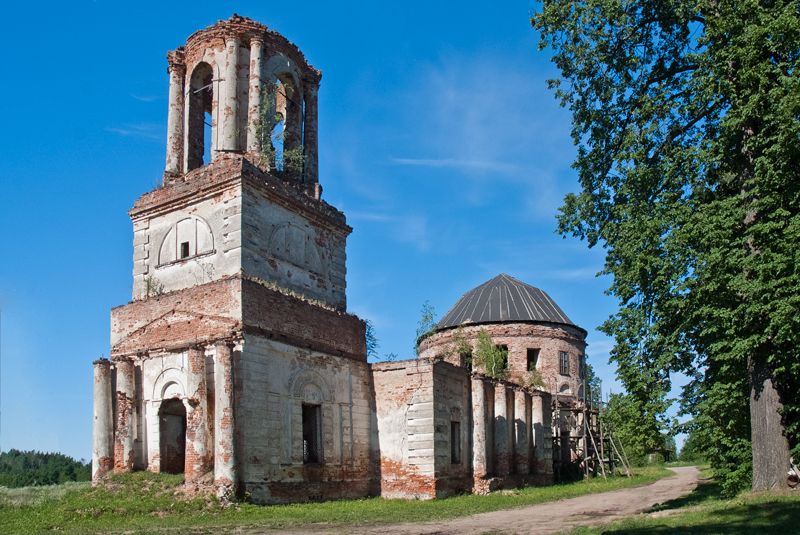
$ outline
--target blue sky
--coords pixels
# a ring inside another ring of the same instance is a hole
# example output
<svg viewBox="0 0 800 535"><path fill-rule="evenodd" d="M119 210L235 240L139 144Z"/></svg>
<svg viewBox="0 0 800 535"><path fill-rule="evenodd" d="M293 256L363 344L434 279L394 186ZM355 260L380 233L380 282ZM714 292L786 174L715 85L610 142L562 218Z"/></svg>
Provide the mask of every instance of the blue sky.
<svg viewBox="0 0 800 535"><path fill-rule="evenodd" d="M556 74L527 20L535 3L526 1L411 2L138 2L125 5L115 2L36 3L14 3L4 8L6 42L11 43L0 93L5 128L0 129L0 227L4 233L0 261L0 305L2 309L2 425L0 447L59 451L89 459L91 439L91 362L109 351L109 309L130 300L132 272L132 229L127 213L136 198L159 183L164 167L168 81L165 55L194 32L236 12L263 22L295 42L323 75L320 93L320 177L325 199L345 212L354 231L348 242L348 306L350 311L373 321L382 352L412 358L412 342L422 303L428 299L441 316L466 291L503 271L547 291L575 322L589 330L589 357L607 386L619 391L607 360L611 342L595 328L613 311L614 300L603 293L609 282L594 276L602 265L602 252L555 234L555 214L564 194L576 188L568 113L559 107L544 82Z"/></svg>

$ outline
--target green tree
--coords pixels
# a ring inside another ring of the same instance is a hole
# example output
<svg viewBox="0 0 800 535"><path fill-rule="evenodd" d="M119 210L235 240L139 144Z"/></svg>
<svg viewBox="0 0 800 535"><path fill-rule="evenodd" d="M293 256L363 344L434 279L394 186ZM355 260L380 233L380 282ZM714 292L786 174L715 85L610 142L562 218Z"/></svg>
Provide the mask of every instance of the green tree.
<svg viewBox="0 0 800 535"><path fill-rule="evenodd" d="M706 459L703 454L704 447L701 443L701 437L695 430L691 430L688 434L680 450L679 459L680 461L689 462L702 462Z"/></svg>
<svg viewBox="0 0 800 535"><path fill-rule="evenodd" d="M615 439L621 441L630 463L640 465L645 462L647 454L659 451L664 444L666 425L662 418L651 416L649 407L643 406L638 398L629 394L611 394L601 417L603 422L612 433Z"/></svg>
<svg viewBox="0 0 800 535"><path fill-rule="evenodd" d="M91 477L91 465L83 460L78 461L68 456L58 453L47 453L35 451L23 451L12 449L8 451L0 453L0 486L13 487L60 484L69 481L88 481Z"/></svg>
<svg viewBox="0 0 800 535"><path fill-rule="evenodd" d="M598 408L602 402L602 381L596 374L592 365L587 362L583 363L584 375L583 379L585 386L585 400L593 406Z"/></svg>
<svg viewBox="0 0 800 535"><path fill-rule="evenodd" d="M695 378L684 400L684 409L695 415L705 446L717 449L708 457L719 476L729 477L729 491L748 482L742 471L742 454L752 445L752 488L761 489L783 486L790 445L797 446L800 405L798 398L800 330L800 216L800 77L796 71L800 52L800 13L796 1L650 0L543 0L543 8L531 21L541 34L541 48L549 47L562 78L551 83L562 104L572 112L572 137L578 148L575 163L582 191L567 196L558 219L561 234L577 236L606 249L604 273L612 276L610 293L618 297L620 308L601 328L617 341L612 354L623 383L639 405L665 403L672 371L684 371Z"/></svg>
<svg viewBox="0 0 800 535"><path fill-rule="evenodd" d="M478 334L474 350L472 356L472 365L490 377L503 379L507 377L508 371L508 354L507 350L495 344L488 332L481 328Z"/></svg>
<svg viewBox="0 0 800 535"><path fill-rule="evenodd" d="M434 307L426 300L423 304L421 310L421 315L417 325L414 349L415 353L419 355L419 345L422 339L435 331L437 323L437 315Z"/></svg>
<svg viewBox="0 0 800 535"><path fill-rule="evenodd" d="M372 358L378 358L379 341L375 333L374 325L371 320L367 319L365 322L365 338L367 357Z"/></svg>

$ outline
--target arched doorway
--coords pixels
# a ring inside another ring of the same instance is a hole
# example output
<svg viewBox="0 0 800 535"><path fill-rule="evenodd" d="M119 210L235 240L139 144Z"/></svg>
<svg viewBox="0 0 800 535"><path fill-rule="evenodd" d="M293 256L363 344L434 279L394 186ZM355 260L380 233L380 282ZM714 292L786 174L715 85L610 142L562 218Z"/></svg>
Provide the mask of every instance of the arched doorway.
<svg viewBox="0 0 800 535"><path fill-rule="evenodd" d="M180 399L171 399L162 402L159 412L160 471L175 474L184 472L185 458L186 424L186 410Z"/></svg>

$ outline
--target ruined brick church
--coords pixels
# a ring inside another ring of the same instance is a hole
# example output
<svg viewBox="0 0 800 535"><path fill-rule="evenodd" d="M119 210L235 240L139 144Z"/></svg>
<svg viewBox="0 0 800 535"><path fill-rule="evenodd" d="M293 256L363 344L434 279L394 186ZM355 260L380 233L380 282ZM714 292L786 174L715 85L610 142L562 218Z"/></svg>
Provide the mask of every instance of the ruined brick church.
<svg viewBox="0 0 800 535"><path fill-rule="evenodd" d="M162 185L138 198L129 213L133 223L133 301L111 311L111 357L94 362L93 478L97 481L112 472L143 470L184 474L187 484L215 488L222 496L245 491L255 502L270 503L367 496L430 498L522 485L552 483L554 461L570 453L553 447L555 434L570 427L560 417L559 403L580 404L583 397L582 373L586 336L544 292L503 274L466 293L420 343L420 357L398 362L367 363L364 321L346 311L346 239L351 231L342 212L322 200L318 174L317 97L321 75L289 40L255 21L235 15L191 35L185 45L168 53L169 97L166 166ZM492 378L469 366L469 350L483 329L507 355L507 379ZM533 386L514 379L535 369L545 385Z"/></svg>

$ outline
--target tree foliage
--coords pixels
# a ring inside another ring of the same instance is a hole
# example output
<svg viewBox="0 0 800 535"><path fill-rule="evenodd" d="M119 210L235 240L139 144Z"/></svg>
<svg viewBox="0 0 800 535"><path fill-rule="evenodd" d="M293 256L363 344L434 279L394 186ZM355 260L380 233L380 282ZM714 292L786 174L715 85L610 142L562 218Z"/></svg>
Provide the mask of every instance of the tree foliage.
<svg viewBox="0 0 800 535"><path fill-rule="evenodd" d="M478 334L472 356L472 360L473 366L489 376L500 379L506 378L508 373L508 351L495 344L492 338L486 330L481 329Z"/></svg>
<svg viewBox="0 0 800 535"><path fill-rule="evenodd" d="M584 365L584 376L583 378L585 386L585 400L594 407L599 407L602 403L602 382L595 372L593 366L587 362Z"/></svg>
<svg viewBox="0 0 800 535"><path fill-rule="evenodd" d="M422 339L435 331L437 323L437 315L434 307L426 300L421 307L421 311L416 330L414 350L416 354L419 354L419 345Z"/></svg>
<svg viewBox="0 0 800 535"><path fill-rule="evenodd" d="M550 82L562 104L572 112L572 137L578 149L574 164L582 191L566 196L559 218L559 232L585 239L591 247L600 244L606 249L605 274L613 275L609 292L619 299L620 309L603 324L602 330L616 338L612 356L633 405L644 412L649 427L666 407L672 371L684 371L694 379L684 394L683 408L694 416L704 453L730 492L746 485L751 426L748 402L752 382L757 401L764 376L777 386L783 405L783 424L791 444L797 445L800 405L797 393L800 374L800 269L800 77L796 71L800 54L800 14L796 1L650 0L543 0L543 8L531 21L541 33L541 46L550 48L562 78Z"/></svg>
<svg viewBox="0 0 800 535"><path fill-rule="evenodd" d="M657 452L663 447L665 438L668 434L666 426L660 418L646 417L641 416L648 414L648 409L642 406L640 400L635 396L628 394L611 394L601 417L603 422L612 433L615 439L621 441L630 463L640 465L645 462L647 454Z"/></svg>
<svg viewBox="0 0 800 535"><path fill-rule="evenodd" d="M378 358L378 350L380 346L379 341L375 333L374 325L371 320L367 319L365 322L365 340L367 356L369 358Z"/></svg>
<svg viewBox="0 0 800 535"><path fill-rule="evenodd" d="M91 479L91 468L90 463L76 460L68 456L58 453L47 453L35 451L23 451L13 449L0 453L0 486L15 487L58 484L70 481L87 481Z"/></svg>

